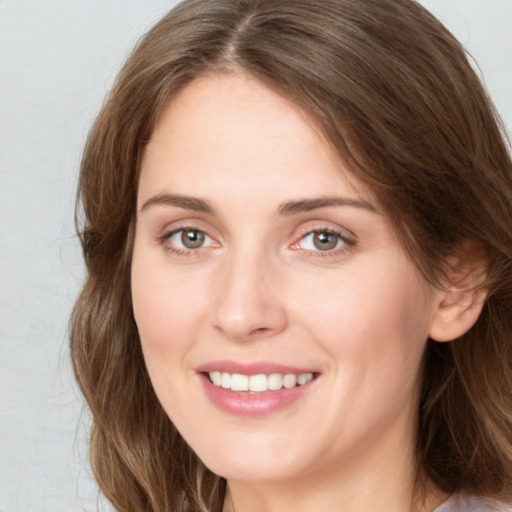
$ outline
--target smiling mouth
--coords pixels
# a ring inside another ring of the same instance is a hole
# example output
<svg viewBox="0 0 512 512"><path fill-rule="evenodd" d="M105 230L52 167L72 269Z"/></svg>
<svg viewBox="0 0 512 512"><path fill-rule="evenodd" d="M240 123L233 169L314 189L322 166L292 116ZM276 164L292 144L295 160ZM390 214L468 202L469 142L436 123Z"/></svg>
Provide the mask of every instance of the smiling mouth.
<svg viewBox="0 0 512 512"><path fill-rule="evenodd" d="M315 374L311 372L298 374L289 373L285 374L278 373L249 375L216 371L211 371L206 374L211 382L214 386L228 390L240 392L245 392L260 393L272 391L278 391L284 388L289 389L302 386L310 382L315 378Z"/></svg>

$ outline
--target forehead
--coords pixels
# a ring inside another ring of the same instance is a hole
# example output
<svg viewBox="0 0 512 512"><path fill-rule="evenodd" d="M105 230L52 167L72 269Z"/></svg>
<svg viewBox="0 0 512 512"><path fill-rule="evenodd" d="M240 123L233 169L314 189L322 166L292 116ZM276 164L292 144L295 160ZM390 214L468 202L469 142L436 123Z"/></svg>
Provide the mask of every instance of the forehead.
<svg viewBox="0 0 512 512"><path fill-rule="evenodd" d="M158 192L155 188L184 188L183 192L198 195L222 190L222 184L238 179L239 195L248 192L264 194L265 190L284 187L292 194L295 187L303 197L306 192L312 195L323 194L336 183L357 196L373 199L367 189L355 179L327 142L313 120L293 102L276 93L257 80L241 73L227 74L209 74L196 79L172 98L165 107L146 149L139 188L139 197Z"/></svg>

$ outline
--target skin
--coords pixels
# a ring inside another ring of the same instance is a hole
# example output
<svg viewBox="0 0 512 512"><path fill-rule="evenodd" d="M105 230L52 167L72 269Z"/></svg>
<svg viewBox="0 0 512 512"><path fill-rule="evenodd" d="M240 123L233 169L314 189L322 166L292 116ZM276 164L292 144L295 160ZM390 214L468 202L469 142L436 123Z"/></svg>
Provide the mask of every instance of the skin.
<svg viewBox="0 0 512 512"><path fill-rule="evenodd" d="M194 81L169 102L149 142L143 164L138 193L138 211L132 269L133 307L148 370L161 404L187 442L210 469L228 480L228 496L223 510L252 511L339 511L341 503L345 512L432 510L444 497L431 491L420 506L413 489L417 468L413 457L422 359L427 339L443 305L444 294L431 288L404 252L375 200L332 153L307 116L291 102L242 74L208 75ZM221 412L206 396L196 369L202 364L220 360L276 363L314 370L317 377L299 399L278 411L255 418ZM306 211L281 211L284 203L327 197L343 198L344 204L322 206ZM204 244L192 250L182 246L182 229L193 229L205 235ZM334 249L319 249L313 241L312 232L333 232ZM200 199L212 209L199 211L197 202L175 201L176 196Z"/></svg>

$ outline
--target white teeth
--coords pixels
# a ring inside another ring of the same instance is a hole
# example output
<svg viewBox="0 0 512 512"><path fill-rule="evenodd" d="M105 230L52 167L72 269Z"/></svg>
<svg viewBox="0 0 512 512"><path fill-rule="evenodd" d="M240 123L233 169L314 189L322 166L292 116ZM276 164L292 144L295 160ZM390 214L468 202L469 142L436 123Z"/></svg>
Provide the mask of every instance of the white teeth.
<svg viewBox="0 0 512 512"><path fill-rule="evenodd" d="M209 374L212 381L216 386L221 386L222 380L222 376L220 372L216 371L214 371Z"/></svg>
<svg viewBox="0 0 512 512"><path fill-rule="evenodd" d="M297 382L297 376L293 374L286 374L283 380L283 384L285 388L290 389L296 386Z"/></svg>
<svg viewBox="0 0 512 512"><path fill-rule="evenodd" d="M249 377L249 390L253 392L260 392L267 391L268 387L268 380L266 375L262 374L258 375L254 375Z"/></svg>
<svg viewBox="0 0 512 512"><path fill-rule="evenodd" d="M284 388L289 389L306 384L313 379L313 373L295 374L285 374L273 373L268 375L262 374L254 375L232 374L225 372L213 371L208 373L211 381L215 386L234 391L245 391L256 392L275 391Z"/></svg>
<svg viewBox="0 0 512 512"><path fill-rule="evenodd" d="M305 373L307 374L300 374L297 378L297 384L299 385L303 385L311 381L313 377L314 376L310 373Z"/></svg>
<svg viewBox="0 0 512 512"><path fill-rule="evenodd" d="M221 387L226 389L230 389L231 387L231 374L223 372L221 375Z"/></svg>
<svg viewBox="0 0 512 512"><path fill-rule="evenodd" d="M236 391L248 391L249 389L249 377L246 375L236 374L232 374L231 377L231 390Z"/></svg>
<svg viewBox="0 0 512 512"><path fill-rule="evenodd" d="M268 378L268 389L271 390L278 390L282 388L283 386L283 376L280 374L273 373L275 374L270 374Z"/></svg>

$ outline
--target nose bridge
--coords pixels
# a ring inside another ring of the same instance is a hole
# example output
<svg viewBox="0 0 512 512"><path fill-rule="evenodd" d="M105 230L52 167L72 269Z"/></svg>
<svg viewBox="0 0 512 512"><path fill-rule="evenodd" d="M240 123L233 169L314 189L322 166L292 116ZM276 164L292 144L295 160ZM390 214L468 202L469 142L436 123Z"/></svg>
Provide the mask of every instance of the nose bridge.
<svg viewBox="0 0 512 512"><path fill-rule="evenodd" d="M241 341L264 335L270 335L281 331L285 327L287 322L285 309L279 298L277 283L277 263L270 253L258 244L247 242L232 247L228 252L225 259L222 263L223 268L219 275L218 291L212 313L214 327L230 338Z"/></svg>

